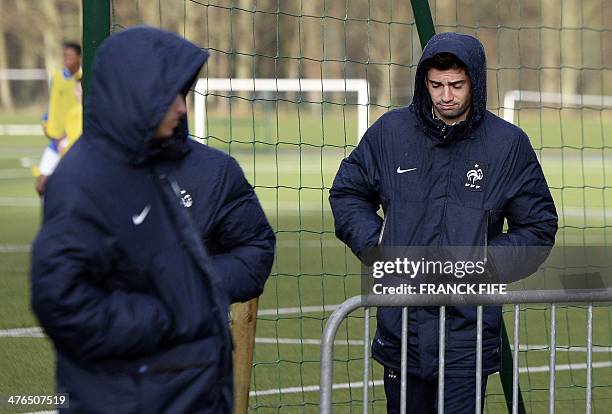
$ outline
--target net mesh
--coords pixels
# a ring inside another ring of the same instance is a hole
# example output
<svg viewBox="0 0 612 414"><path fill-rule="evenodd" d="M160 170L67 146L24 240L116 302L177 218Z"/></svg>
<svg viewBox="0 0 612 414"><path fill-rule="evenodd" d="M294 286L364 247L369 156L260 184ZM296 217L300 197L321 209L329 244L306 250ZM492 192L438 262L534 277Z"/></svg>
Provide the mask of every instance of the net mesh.
<svg viewBox="0 0 612 414"><path fill-rule="evenodd" d="M335 237L327 194L340 160L356 146L358 103L356 93L309 91L279 92L207 90L206 94L206 134L195 137L236 157L255 189L278 236L276 261L260 303L250 401L250 412L315 412L318 403L319 339L329 312L345 299L359 293L358 262ZM456 31L477 36L485 46L488 62L488 109L504 116L504 99L510 90L561 93L559 100L513 100L512 121L527 132L540 159L560 216L559 244L608 244L612 235L612 141L610 122L612 9L604 0L525 1L440 0L429 2L437 32ZM166 28L212 52L201 78L343 79L362 78L369 83L369 117L370 123L387 110L410 103L416 66L421 50L410 2L386 0L316 1L274 1L112 0L112 31L140 23ZM558 306L557 412L582 412L585 392L586 307ZM548 362L550 306L521 306L521 389L528 412L544 412L548 406L548 374L542 369ZM334 412L361 411L363 318L359 312L348 319L336 338ZM606 412L612 397L611 311L606 305L594 309L594 412ZM370 399L374 413L384 411L381 367L374 363ZM497 412L506 406L498 379L489 379L487 412ZM569 95L600 97L601 104L574 105ZM512 313L505 314L508 332L512 332Z"/></svg>

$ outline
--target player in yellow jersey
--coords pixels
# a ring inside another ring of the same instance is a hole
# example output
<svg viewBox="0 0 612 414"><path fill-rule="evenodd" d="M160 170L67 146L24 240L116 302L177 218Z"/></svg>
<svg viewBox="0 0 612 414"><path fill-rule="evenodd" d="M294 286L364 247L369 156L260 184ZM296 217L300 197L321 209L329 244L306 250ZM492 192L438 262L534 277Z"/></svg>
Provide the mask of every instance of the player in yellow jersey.
<svg viewBox="0 0 612 414"><path fill-rule="evenodd" d="M43 153L38 170L35 189L42 196L47 177L53 173L61 155L60 151L61 141L66 137L66 121L68 113L75 105L81 105L75 94L75 88L81 77L81 47L74 43L65 43L63 53L64 68L53 72L51 77L49 105L48 112L43 117L43 129L50 143Z"/></svg>
<svg viewBox="0 0 612 414"><path fill-rule="evenodd" d="M65 120L65 137L60 141L59 150L62 157L68 150L80 137L82 133L83 125L82 89L81 82L77 82L74 91L74 95L76 96L78 103L69 108Z"/></svg>

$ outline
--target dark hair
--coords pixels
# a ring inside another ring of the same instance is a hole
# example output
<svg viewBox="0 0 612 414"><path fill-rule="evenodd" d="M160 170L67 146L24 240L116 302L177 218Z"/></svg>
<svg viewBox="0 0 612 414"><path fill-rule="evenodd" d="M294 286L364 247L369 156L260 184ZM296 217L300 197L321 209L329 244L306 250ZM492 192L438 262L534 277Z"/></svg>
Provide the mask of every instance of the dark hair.
<svg viewBox="0 0 612 414"><path fill-rule="evenodd" d="M79 56L82 54L82 50L80 45L76 43L72 42L65 42L62 46L66 49L71 49L75 51Z"/></svg>
<svg viewBox="0 0 612 414"><path fill-rule="evenodd" d="M433 56L425 61L424 66L425 73L432 68L439 70L459 69L463 69L467 72L467 67L465 63L451 53L446 52L442 52Z"/></svg>

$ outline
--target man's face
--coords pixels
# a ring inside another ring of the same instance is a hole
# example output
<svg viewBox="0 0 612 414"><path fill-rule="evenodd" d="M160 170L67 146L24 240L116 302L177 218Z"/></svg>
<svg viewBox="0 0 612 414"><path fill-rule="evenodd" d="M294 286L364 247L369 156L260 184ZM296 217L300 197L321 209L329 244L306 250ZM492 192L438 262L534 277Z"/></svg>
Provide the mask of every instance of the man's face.
<svg viewBox="0 0 612 414"><path fill-rule="evenodd" d="M72 74L76 73L79 69L81 65L81 56L73 48L65 47L63 53L64 65Z"/></svg>
<svg viewBox="0 0 612 414"><path fill-rule="evenodd" d="M155 132L154 139L164 139L171 138L176 128L180 123L187 112L185 97L181 94L178 94L170 106L168 110L162 119Z"/></svg>
<svg viewBox="0 0 612 414"><path fill-rule="evenodd" d="M472 98L470 79L464 69L456 69L440 70L433 68L428 70L426 78L427 89L431 98L435 115L448 125L467 119Z"/></svg>

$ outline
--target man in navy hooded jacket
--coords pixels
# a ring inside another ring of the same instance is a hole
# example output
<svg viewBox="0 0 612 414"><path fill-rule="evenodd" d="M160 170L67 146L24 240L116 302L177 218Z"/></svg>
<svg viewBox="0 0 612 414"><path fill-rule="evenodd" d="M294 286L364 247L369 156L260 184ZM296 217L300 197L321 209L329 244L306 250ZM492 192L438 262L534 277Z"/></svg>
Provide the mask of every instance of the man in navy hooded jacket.
<svg viewBox="0 0 612 414"><path fill-rule="evenodd" d="M370 246L487 246L491 249L506 248L525 253L524 246L552 246L557 228L557 215L545 178L528 138L523 131L486 110L486 65L483 47L476 38L456 33L442 33L433 37L426 46L416 72L414 97L411 106L387 112L371 126L355 150L342 162L330 192L330 201L335 220L336 234L363 261ZM475 403L476 308L471 305L447 308L445 362L445 413L474 413ZM407 405L409 413L433 413L437 406L438 329L439 308L412 306L409 310ZM388 412L399 413L401 309L397 308L378 308L377 329L372 348L373 357L385 367L385 388ZM483 392L488 375L500 369L500 347L501 307L489 306L483 310ZM508 254L500 254L499 269L489 263L502 280L508 275L502 265L509 261ZM545 256L529 260L531 266L540 265ZM381 205L384 212L384 220L375 213ZM504 219L508 222L508 232L503 232Z"/></svg>
<svg viewBox="0 0 612 414"><path fill-rule="evenodd" d="M33 308L57 352L57 391L69 393L70 405L66 412L109 413L231 413L232 401L231 339L227 314L230 302L247 300L261 293L273 260L274 236L255 195L236 162L227 155L188 139L185 97L209 54L172 33L150 28L141 27L124 30L106 40L97 53L85 108L84 135L64 158L49 181L44 201L44 219L42 228L34 243L31 275Z"/></svg>

